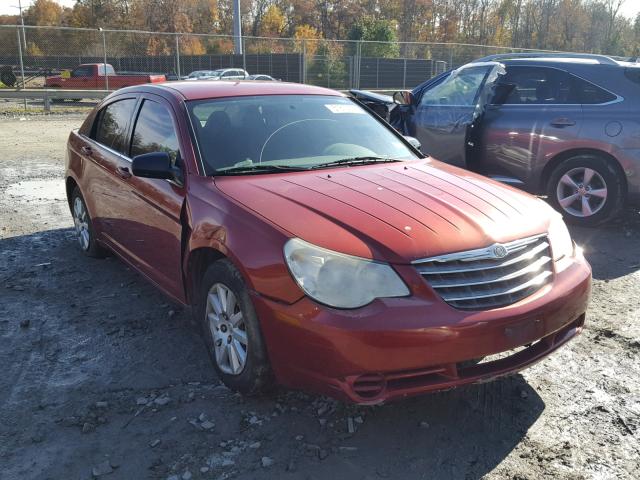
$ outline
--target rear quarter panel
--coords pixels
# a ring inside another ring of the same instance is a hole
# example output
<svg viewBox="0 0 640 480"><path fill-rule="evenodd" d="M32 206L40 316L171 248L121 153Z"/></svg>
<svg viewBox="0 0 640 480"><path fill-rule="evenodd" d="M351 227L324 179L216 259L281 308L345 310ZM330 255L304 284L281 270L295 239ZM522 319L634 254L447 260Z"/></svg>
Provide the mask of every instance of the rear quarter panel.
<svg viewBox="0 0 640 480"><path fill-rule="evenodd" d="M633 99L626 99L619 103L606 106L590 105L583 105L584 124L580 137L580 147L603 151L611 155L617 160L626 178L628 191L631 196L637 196L640 192L640 103ZM637 91L640 95L640 84Z"/></svg>

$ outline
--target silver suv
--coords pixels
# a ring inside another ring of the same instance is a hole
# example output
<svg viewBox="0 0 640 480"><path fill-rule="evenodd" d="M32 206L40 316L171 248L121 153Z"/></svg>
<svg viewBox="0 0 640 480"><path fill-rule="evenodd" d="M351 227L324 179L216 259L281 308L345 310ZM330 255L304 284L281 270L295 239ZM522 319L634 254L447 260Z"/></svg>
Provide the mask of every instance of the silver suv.
<svg viewBox="0 0 640 480"><path fill-rule="evenodd" d="M416 137L422 145L422 150L438 159L515 185L537 194L546 194L555 208L563 213L568 222L585 225L595 225L614 216L626 202L640 200L640 64L604 56L583 54L510 54L486 57L430 79L409 92L396 92L389 119L405 135ZM370 106L391 101L390 97L374 99L365 92L353 93Z"/></svg>

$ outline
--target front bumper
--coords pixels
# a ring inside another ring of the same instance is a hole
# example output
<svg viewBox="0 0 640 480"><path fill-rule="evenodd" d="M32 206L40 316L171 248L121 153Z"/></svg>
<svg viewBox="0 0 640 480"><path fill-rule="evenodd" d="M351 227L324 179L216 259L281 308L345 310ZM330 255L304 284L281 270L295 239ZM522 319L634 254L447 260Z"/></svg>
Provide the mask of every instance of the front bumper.
<svg viewBox="0 0 640 480"><path fill-rule="evenodd" d="M260 320L273 370L279 382L288 387L308 390L361 404L374 404L431 391L447 389L470 383L481 382L518 371L540 360L579 333L582 329L591 288L591 271L587 262L581 257L565 261L562 271L556 271L553 282L522 301L504 308L475 312L456 310L445 303L425 284L407 298L380 299L365 307L353 311L333 309L319 305L306 297L291 305L281 304L254 293L253 301ZM526 345L529 346L503 359L477 364L468 362Z"/></svg>

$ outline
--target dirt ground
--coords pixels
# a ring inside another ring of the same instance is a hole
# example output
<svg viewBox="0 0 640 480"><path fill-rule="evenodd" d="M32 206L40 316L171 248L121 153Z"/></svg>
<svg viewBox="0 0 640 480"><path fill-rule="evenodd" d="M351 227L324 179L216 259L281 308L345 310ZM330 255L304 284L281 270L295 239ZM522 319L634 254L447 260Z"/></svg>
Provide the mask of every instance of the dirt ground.
<svg viewBox="0 0 640 480"><path fill-rule="evenodd" d="M572 231L594 268L594 289L585 332L549 358L518 375L492 382L376 407L347 406L322 397L280 390L268 397L244 399L219 384L189 313L174 305L114 257L99 261L84 257L77 249L63 187L64 146L69 130L80 125L82 115L0 117L0 479L7 479L183 479L498 479L638 479L640 473L640 214L630 209L621 220L604 228Z"/></svg>

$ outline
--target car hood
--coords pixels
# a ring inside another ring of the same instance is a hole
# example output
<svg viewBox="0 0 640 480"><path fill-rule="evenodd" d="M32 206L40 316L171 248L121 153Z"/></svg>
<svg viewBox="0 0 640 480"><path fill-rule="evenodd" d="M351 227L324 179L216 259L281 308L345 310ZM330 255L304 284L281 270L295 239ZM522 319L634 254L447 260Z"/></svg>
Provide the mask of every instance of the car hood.
<svg viewBox="0 0 640 480"><path fill-rule="evenodd" d="M353 255L396 263L408 263L414 260L442 254L478 248L546 232L552 210L542 200L476 174L429 159L416 161L291 173L216 177L215 184L222 192L268 220L291 235L325 248Z"/></svg>

